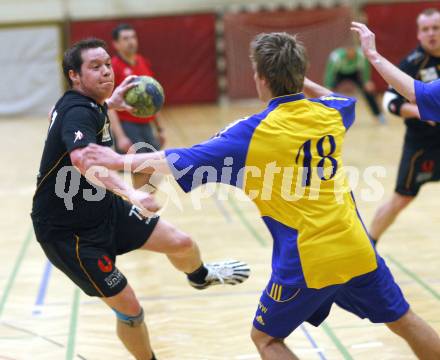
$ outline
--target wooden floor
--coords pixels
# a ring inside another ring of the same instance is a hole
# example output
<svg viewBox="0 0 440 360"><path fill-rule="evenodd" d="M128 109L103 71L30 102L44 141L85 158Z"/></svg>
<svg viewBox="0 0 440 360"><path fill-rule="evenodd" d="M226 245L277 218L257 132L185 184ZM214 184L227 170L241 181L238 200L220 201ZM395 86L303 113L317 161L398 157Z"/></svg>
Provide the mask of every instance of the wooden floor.
<svg viewBox="0 0 440 360"><path fill-rule="evenodd" d="M183 275L175 271L163 255L138 251L118 258L118 266L125 274L136 291L145 310L155 352L159 359L193 360L210 359L238 360L259 359L248 335L259 296L268 279L270 271L271 240L253 204L232 192L227 200L223 200L228 189L222 186L215 195L202 201L199 209L194 209L192 197L176 189L178 200L168 201L162 216L193 236L199 243L206 261L234 257L248 262L252 268L252 277L247 283L236 287L213 288L199 293L188 286ZM99 300L85 296L61 273L48 263L33 234L29 215L34 184L47 126L47 119L0 119L2 166L0 172L0 360L50 360L54 359L121 360L130 358L114 334L115 316ZM429 184L423 188L419 197L399 218L382 239L379 248L413 308L418 313L440 332L440 239L439 184ZM305 323L286 340L302 359L323 359L390 360L414 358L406 345L383 326L370 324L334 307L328 320L318 329ZM392 118L387 126L377 125L360 102L357 121L347 136L345 151L345 165L355 166L363 172L369 166L384 167L387 176L379 179L385 192L372 199L368 196L369 184L363 179L354 189L360 210L366 223L370 223L375 210L393 191L403 136L404 127L400 120ZM235 119L260 110L262 106L252 101L221 106L212 105L176 107L163 110L169 146L184 146L204 140Z"/></svg>

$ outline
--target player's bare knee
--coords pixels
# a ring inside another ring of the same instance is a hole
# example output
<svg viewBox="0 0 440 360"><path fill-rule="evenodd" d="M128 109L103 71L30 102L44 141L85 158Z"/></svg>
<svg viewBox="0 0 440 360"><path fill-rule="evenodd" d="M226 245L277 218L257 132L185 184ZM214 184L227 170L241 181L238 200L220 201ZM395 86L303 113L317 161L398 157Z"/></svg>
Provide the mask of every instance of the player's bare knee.
<svg viewBox="0 0 440 360"><path fill-rule="evenodd" d="M181 232L176 233L175 244L175 251L178 252L185 252L193 248L194 244L194 243L191 237L185 233Z"/></svg>
<svg viewBox="0 0 440 360"><path fill-rule="evenodd" d="M414 313L410 310L407 312L397 320L392 322L386 323L387 327L393 332L398 335L402 336L402 335L409 326L411 326L412 322L414 318Z"/></svg>
<svg viewBox="0 0 440 360"><path fill-rule="evenodd" d="M399 194L395 194L392 199L391 201L391 205L394 212L398 213L410 204L414 198L415 197L409 196L404 196Z"/></svg>
<svg viewBox="0 0 440 360"><path fill-rule="evenodd" d="M112 301L106 301L109 306L115 311L118 311L124 314L131 316L135 316L139 314L141 309L141 306L134 292L131 288L126 287L125 289L115 296L111 298L106 298Z"/></svg>
<svg viewBox="0 0 440 360"><path fill-rule="evenodd" d="M252 341L260 352L264 351L264 349L271 345L272 342L277 339L274 338L254 328L253 328L250 335Z"/></svg>

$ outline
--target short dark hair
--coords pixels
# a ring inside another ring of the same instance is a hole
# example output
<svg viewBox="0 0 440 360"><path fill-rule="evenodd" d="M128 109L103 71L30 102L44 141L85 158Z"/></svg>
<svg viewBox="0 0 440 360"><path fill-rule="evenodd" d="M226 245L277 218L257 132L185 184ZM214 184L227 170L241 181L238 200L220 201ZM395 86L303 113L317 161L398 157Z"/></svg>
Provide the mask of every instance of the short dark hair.
<svg viewBox="0 0 440 360"><path fill-rule="evenodd" d="M64 52L63 60L62 64L63 70L64 75L70 87L72 87L73 84L69 76L69 71L72 70L78 73L81 73L81 67L83 63L82 52L84 50L98 48L104 48L107 52L107 46L106 42L100 39L94 38L88 38L77 42L72 46Z"/></svg>
<svg viewBox="0 0 440 360"><path fill-rule="evenodd" d="M258 76L267 80L273 96L277 97L302 91L307 65L307 58L304 46L294 36L284 32L276 33L262 33L256 36L251 44L251 59L254 64Z"/></svg>
<svg viewBox="0 0 440 360"><path fill-rule="evenodd" d="M119 38L121 32L125 30L135 30L134 27L128 24L124 23L117 25L112 31L112 39L116 42Z"/></svg>

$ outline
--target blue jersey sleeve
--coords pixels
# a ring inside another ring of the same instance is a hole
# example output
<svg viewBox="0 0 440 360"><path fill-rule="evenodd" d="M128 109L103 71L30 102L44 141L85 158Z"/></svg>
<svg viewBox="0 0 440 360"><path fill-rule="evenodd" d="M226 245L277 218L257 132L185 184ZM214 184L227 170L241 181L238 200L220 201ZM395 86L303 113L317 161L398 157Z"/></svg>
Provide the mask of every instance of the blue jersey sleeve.
<svg viewBox="0 0 440 360"><path fill-rule="evenodd" d="M419 111L421 120L426 121L430 120L433 121L440 122L440 80L436 80L432 82L428 83L424 83L415 79L414 84L414 88L416 97L416 101Z"/></svg>
<svg viewBox="0 0 440 360"><path fill-rule="evenodd" d="M349 97L342 95L334 93L329 95L318 98L308 100L312 101L317 102L324 104L324 105L335 109L341 114L344 126L348 130L354 122L355 118L355 111L356 99L352 97Z"/></svg>
<svg viewBox="0 0 440 360"><path fill-rule="evenodd" d="M247 118L238 121L207 141L193 146L189 148L177 148L165 150L166 158L176 180L181 188L187 193L202 184L212 182L219 182L236 186L240 188L242 183L243 169L245 165L247 151L249 146L250 139L255 128L253 118Z"/></svg>

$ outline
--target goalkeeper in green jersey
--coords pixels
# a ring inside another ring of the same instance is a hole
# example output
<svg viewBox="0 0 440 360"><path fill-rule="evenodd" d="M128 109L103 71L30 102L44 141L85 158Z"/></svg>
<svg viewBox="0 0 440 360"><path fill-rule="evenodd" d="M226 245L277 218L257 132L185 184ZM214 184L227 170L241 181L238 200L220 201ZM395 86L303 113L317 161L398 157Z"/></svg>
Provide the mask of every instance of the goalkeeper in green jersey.
<svg viewBox="0 0 440 360"><path fill-rule="evenodd" d="M375 88L374 84L371 80L371 71L369 63L365 58L361 49L354 46L349 46L336 49L332 51L327 62L324 82L326 87L333 89L337 92L343 93L350 92L353 88L352 84L357 85L362 92L372 112L380 123L385 123L385 119L379 107L375 98Z"/></svg>

